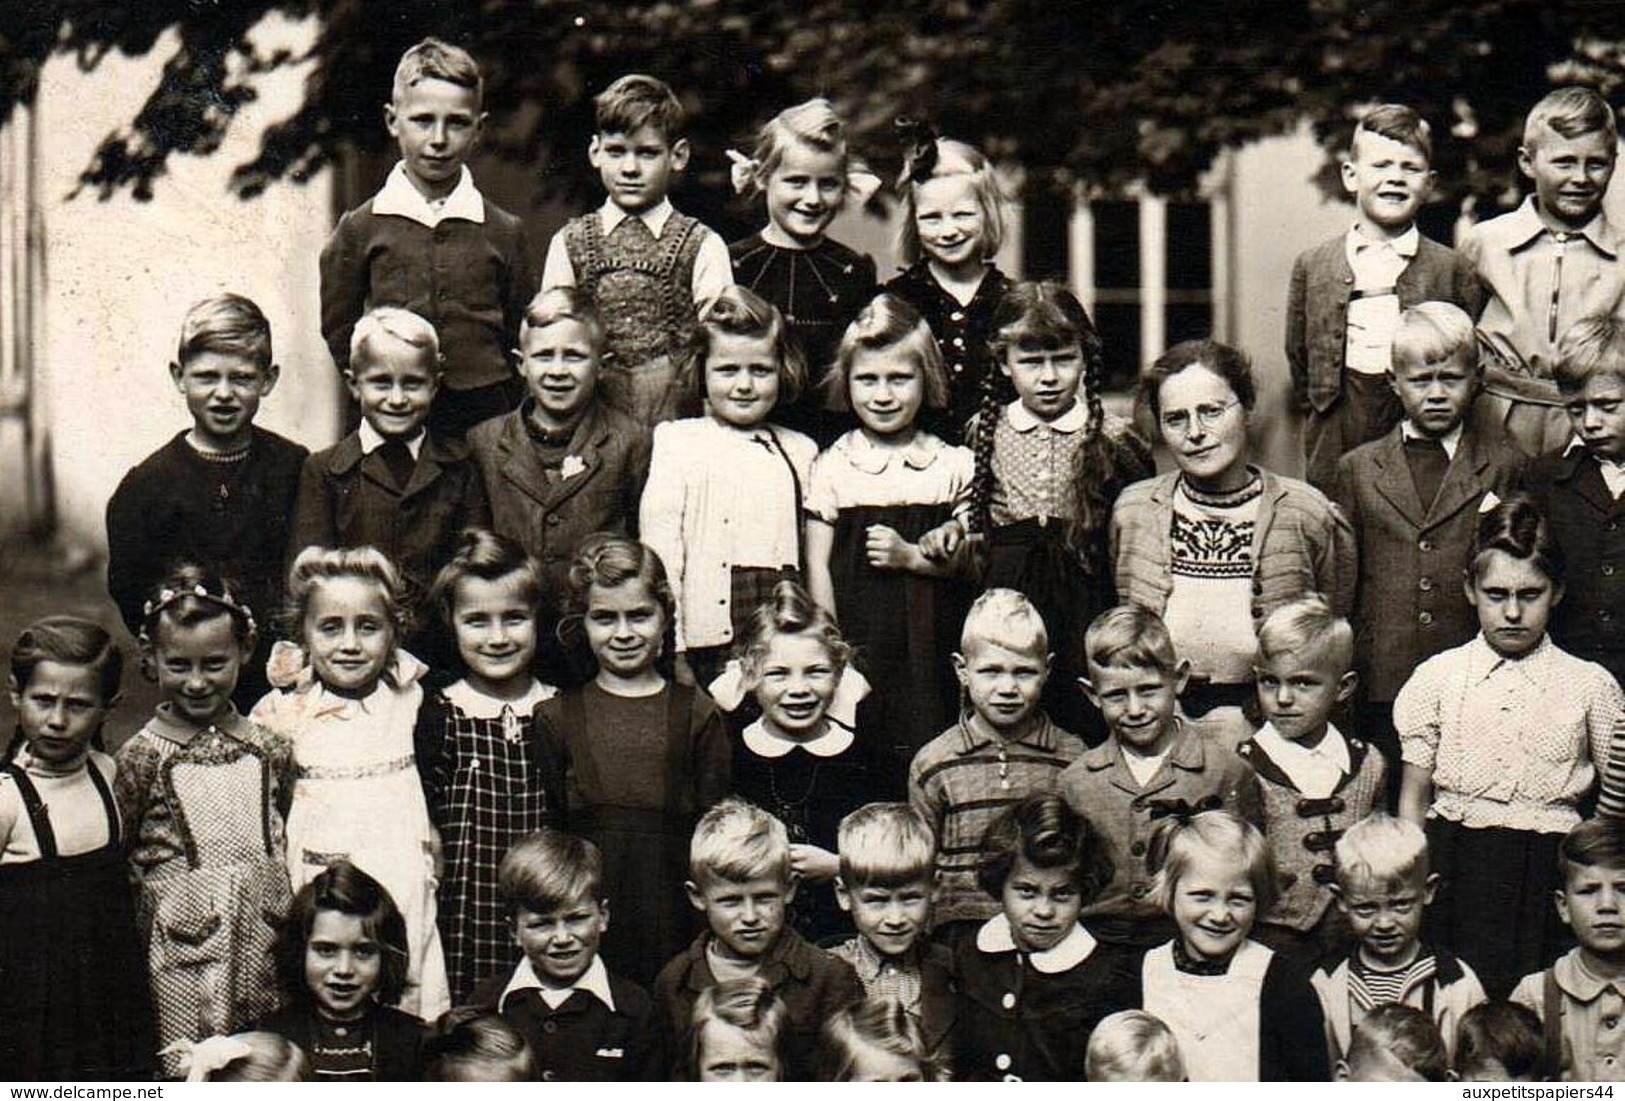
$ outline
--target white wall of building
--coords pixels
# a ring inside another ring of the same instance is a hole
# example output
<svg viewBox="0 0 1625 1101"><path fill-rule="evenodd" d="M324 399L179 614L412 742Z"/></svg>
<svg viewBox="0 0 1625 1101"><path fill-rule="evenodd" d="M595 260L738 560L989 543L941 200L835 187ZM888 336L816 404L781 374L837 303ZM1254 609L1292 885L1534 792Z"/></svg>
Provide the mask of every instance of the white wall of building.
<svg viewBox="0 0 1625 1101"><path fill-rule="evenodd" d="M329 444L337 435L336 377L318 329L317 256L330 228L331 188L326 174L306 185L280 184L246 203L226 190L232 167L253 157L262 128L296 109L305 74L291 69L259 81L260 99L244 108L221 149L209 157L172 157L150 203L136 202L125 191L103 203L90 191L68 198L102 136L132 118L176 44L168 37L144 58L110 55L93 73L82 73L71 57L56 57L44 68L37 104L41 154L40 191L47 255L44 345L39 352L52 437L57 498L64 539L97 551L105 546L104 505L126 470L190 423L166 371L187 305L208 294L229 290L248 295L264 309L271 323L282 383L261 408L259 424L313 447ZM296 50L310 39L310 27L272 17L255 32L262 45L285 41Z"/></svg>

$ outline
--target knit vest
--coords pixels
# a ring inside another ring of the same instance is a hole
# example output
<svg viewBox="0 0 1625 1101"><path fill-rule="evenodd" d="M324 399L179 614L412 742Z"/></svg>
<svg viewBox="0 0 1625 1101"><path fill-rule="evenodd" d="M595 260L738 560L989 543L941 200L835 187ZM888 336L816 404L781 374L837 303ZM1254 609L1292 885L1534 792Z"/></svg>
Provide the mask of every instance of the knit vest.
<svg viewBox="0 0 1625 1101"><path fill-rule="evenodd" d="M1328 846L1347 829L1381 805L1384 795L1382 757L1363 742L1347 737L1352 771L1333 794L1342 803L1342 809L1334 813L1303 813L1323 809L1324 800L1305 800L1281 771L1250 738L1236 749L1258 775L1263 801L1267 837L1274 863L1279 894L1275 903L1262 920L1306 933L1318 923L1333 899L1327 885L1334 864L1331 848L1310 849L1308 842L1313 834L1317 843Z"/></svg>
<svg viewBox="0 0 1625 1101"><path fill-rule="evenodd" d="M696 325L692 286L694 265L705 233L704 227L695 219L673 211L653 245L625 233L605 235L597 211L572 219L564 229L566 248L578 286L594 298L606 330L606 344L617 366L627 370L666 354L675 357Z"/></svg>

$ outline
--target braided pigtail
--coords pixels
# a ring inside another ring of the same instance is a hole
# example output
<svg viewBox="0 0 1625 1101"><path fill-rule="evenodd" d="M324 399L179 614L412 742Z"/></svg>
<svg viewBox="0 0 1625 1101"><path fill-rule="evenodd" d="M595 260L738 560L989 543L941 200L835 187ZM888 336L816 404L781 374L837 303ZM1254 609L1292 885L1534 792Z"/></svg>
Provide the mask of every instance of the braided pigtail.
<svg viewBox="0 0 1625 1101"><path fill-rule="evenodd" d="M995 435L1000 412L995 384L996 366L991 366L981 379L978 411L972 421L972 443L974 458L974 468L971 495L970 531L986 535L991 529L990 513L994 479L992 465Z"/></svg>

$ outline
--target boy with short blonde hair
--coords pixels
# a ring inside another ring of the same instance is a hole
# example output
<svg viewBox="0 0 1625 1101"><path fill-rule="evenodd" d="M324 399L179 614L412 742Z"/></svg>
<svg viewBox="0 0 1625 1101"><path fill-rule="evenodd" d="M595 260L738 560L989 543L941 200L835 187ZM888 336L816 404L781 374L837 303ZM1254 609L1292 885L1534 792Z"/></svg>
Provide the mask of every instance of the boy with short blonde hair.
<svg viewBox="0 0 1625 1101"><path fill-rule="evenodd" d="M1053 790L1061 771L1085 751L1081 738L1054 725L1041 708L1041 696L1051 668L1048 635L1040 613L1022 593L995 587L976 598L964 622L959 652L951 657L967 703L957 723L917 751L909 770L909 803L920 812L939 841L934 925L948 938L979 926L1000 911L998 902L981 892L975 872L984 854L983 836L999 813L1030 795Z"/></svg>
<svg viewBox="0 0 1625 1101"><path fill-rule="evenodd" d="M811 945L785 921L785 911L795 896L796 881L791 869L789 836L782 822L741 798L729 797L707 810L696 826L690 846L690 881L685 885L692 905L705 916L708 928L688 948L664 967L655 983L654 1044L658 1054L652 1065L657 1072L671 1073L699 992L723 980L755 977L764 980L785 1004L787 1014L784 1047L786 1069L791 1079L810 1079L815 1063L819 1031L825 1019L863 996L863 989L852 967Z"/></svg>
<svg viewBox="0 0 1625 1101"><path fill-rule="evenodd" d="M349 370L353 327L373 306L399 306L421 314L439 331L446 377L432 409L432 424L438 434L460 437L475 424L513 409L524 394L508 363L507 350L535 286L522 221L480 194L465 163L478 145L486 121L481 70L465 49L429 37L406 51L396 69L389 103L384 106L385 125L402 155L377 195L341 217L320 256L322 334L340 371Z"/></svg>
<svg viewBox="0 0 1625 1101"><path fill-rule="evenodd" d="M1109 736L1102 745L1087 750L1058 777L1058 789L1070 806L1099 836L1113 869L1112 878L1082 912L1085 923L1104 942L1146 949L1169 940L1174 931L1154 899L1147 857L1155 824L1169 815L1224 808L1259 826L1263 825L1257 778L1241 759L1200 734L1177 713L1176 703L1188 679L1189 663L1178 659L1165 624L1154 612L1132 603L1102 611L1083 636L1088 676L1081 686L1104 717Z"/></svg>
<svg viewBox="0 0 1625 1101"><path fill-rule="evenodd" d="M1527 471L1528 488L1546 514L1552 535L1565 552L1567 582L1563 601L1554 608L1549 627L1554 642L1575 656L1604 665L1617 679L1625 679L1625 594L1615 580L1618 562L1625 561L1625 413L1625 319L1603 315L1577 321L1559 341L1554 375L1573 433L1566 446L1534 460Z"/></svg>
<svg viewBox="0 0 1625 1101"><path fill-rule="evenodd" d="M1618 260L1624 241L1602 207L1617 159L1617 125L1612 107L1595 89L1573 86L1553 90L1536 104L1527 118L1517 159L1520 173L1533 183L1533 192L1515 210L1477 224L1460 240L1461 253L1474 263L1489 295L1478 321L1485 363L1486 393L1479 412L1484 421L1502 426L1515 444L1531 457L1562 447L1571 434L1563 398L1554 379L1560 341L1571 326L1585 317L1617 315L1625 305L1625 270Z"/></svg>
<svg viewBox="0 0 1625 1101"><path fill-rule="evenodd" d="M227 292L197 301L186 313L169 373L192 419L192 425L128 471L107 505L108 591L132 635L140 635L144 603L176 562L192 562L235 580L243 599L265 625L281 608L290 520L307 449L253 424L262 400L271 394L279 378L269 322L254 301ZM270 689L263 670L275 635L261 629L254 654L245 664L233 698L244 714Z"/></svg>
<svg viewBox="0 0 1625 1101"><path fill-rule="evenodd" d="M596 132L587 152L608 193L603 207L569 221L549 242L541 288L578 285L594 299L606 325L609 362L603 381L606 400L646 427L673 417L677 411L676 375L678 363L695 327L698 309L733 284L731 261L725 244L715 232L672 208L667 192L687 165L691 151L685 134L686 112L669 86L650 75L632 74L620 77L595 98Z"/></svg>
<svg viewBox="0 0 1625 1101"><path fill-rule="evenodd" d="M1395 328L1402 310L1429 300L1452 302L1476 317L1484 294L1469 259L1420 235L1415 218L1433 188L1431 127L1413 109L1402 105L1387 104L1369 110L1356 126L1342 170L1343 187L1354 197L1357 217L1353 228L1301 254L1294 265L1289 292L1286 348L1297 406L1306 416L1304 435L1306 481L1329 493L1339 457L1389 431L1401 417L1386 380Z"/></svg>
<svg viewBox="0 0 1625 1101"><path fill-rule="evenodd" d="M927 1054L941 1051L954 1020L954 1000L951 982L951 954L944 945L927 942L935 874L936 838L923 816L907 803L870 803L843 818L837 833L840 868L835 885L838 904L851 915L858 935L828 951L853 965L868 998L887 998L897 1001L919 1023Z"/></svg>
<svg viewBox="0 0 1625 1101"><path fill-rule="evenodd" d="M1335 844L1336 872L1332 890L1357 942L1351 952L1337 962L1327 961L1310 978L1322 1005L1330 1060L1349 1061L1351 1044L1360 1021L1375 1007L1391 1002L1427 1010L1451 1050L1462 1015L1486 999L1478 978L1465 962L1420 940L1423 911L1432 899L1439 877L1430 872L1426 838L1420 828L1405 820L1378 812L1350 827Z"/></svg>

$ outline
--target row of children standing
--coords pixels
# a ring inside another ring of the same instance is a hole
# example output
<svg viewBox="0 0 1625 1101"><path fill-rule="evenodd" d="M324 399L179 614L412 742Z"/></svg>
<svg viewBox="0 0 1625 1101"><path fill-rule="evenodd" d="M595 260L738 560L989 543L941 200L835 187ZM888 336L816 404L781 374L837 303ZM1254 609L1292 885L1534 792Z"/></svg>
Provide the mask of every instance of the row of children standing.
<svg viewBox="0 0 1625 1101"><path fill-rule="evenodd" d="M1143 441L1099 408L1097 335L1074 299L1050 287L1010 287L987 262L1000 237L995 182L979 153L926 135L912 148L902 187L920 257L836 342L826 397L860 422L816 460L808 438L767 420L779 408L826 440L835 434L805 370L830 361L830 338L872 292L873 266L822 236L850 182L837 119L819 103L784 113L737 176L766 195L770 225L734 251L738 277L781 299L785 316L755 293L733 288L720 239L672 210L664 192L687 156L677 101L657 81L626 77L602 96L592 153L610 200L555 237L534 303L518 223L477 194L463 164L483 122L477 68L460 52L427 42L404 58L386 118L404 157L379 197L344 219L323 256L323 326L363 415L360 430L309 459L250 423L276 378L262 317L241 299L213 301L190 316L173 371L195 426L127 479L109 510L110 588L161 659L159 619L190 602L219 603L251 674L270 656L246 609L278 604L284 549L294 552L292 649L270 664L279 690L257 714L297 736L330 722L377 730L364 754L354 738L309 736L289 823L294 883L316 876L334 855L371 847L414 941L412 988L429 1012L444 1002L430 877L438 818L453 890L438 899L458 998L506 945L491 878L498 854L536 825L542 798L516 803L478 769L527 768L531 744L513 728L548 693L511 637L513 607L573 590L597 667L627 674L559 698L554 726L563 757L555 813L574 796L589 830L666 868L671 929L681 918L672 828L731 786L746 790L791 826L799 875L814 882L834 876L833 822L866 797L862 786L817 782L838 758L885 795L937 732L1001 761L1001 790L1021 756L954 712L953 667L981 717L1020 714L1019 736L1059 767L1083 748L1017 700L977 699L978 676L1043 683L1060 727L1105 733L1069 684L1088 673L1081 631L1054 629L1055 674L1038 676L1049 650L995 643L947 662L967 533L986 536L984 582L1023 590L1050 624L1080 624L1111 601L1106 524L1117 489L1150 471ZM845 643L805 611L784 612L812 639L805 653L749 652L731 678L727 660L780 580L803 569L815 597L860 648L886 745L827 725L805 682L844 686ZM1405 257L1422 191L1402 179L1426 173L1427 131L1377 116L1360 127L1346 174L1361 208L1360 235L1381 227L1389 265ZM1346 311L1330 399L1317 361L1307 390L1329 410L1352 411L1367 344L1394 343L1394 294L1368 273ZM703 699L647 680L653 636L636 642L635 616L674 627L675 680L736 701L754 684L764 715L734 745L733 780L718 780L728 747ZM584 534L635 529L669 569L672 606L662 618L654 565L622 567L642 583L596 585L568 577ZM441 607L468 675L421 703L420 666L397 648L409 613ZM1542 212L1589 221L1597 210L1564 213L1576 186L1545 196L1542 166L1590 134L1583 110L1559 101L1525 145ZM657 708L643 696L659 697L674 765L655 779L604 769L600 729L646 735ZM1478 373L1469 329L1393 362L1402 405L1412 374ZM1450 381L1425 378L1405 424L1448 447L1465 432L1466 400L1432 415ZM320 790L325 782L369 784L367 803L414 819L373 836ZM1309 288L1309 256L1294 283L1294 333L1323 352L1328 297ZM530 624L549 681L580 683L582 673L552 641L567 610L554 604ZM155 585L154 565L194 557L260 586L252 601L198 574ZM445 778L414 811L399 716L431 715L417 744L420 772ZM1385 529L1358 517L1364 571L1433 592L1432 574L1375 566ZM1582 706L1589 758L1602 759L1617 685ZM984 820L960 825L941 810L936 823L965 875ZM463 528L485 521L518 540L537 566L497 544L458 546ZM1168 435L1178 414L1190 443L1231 407L1156 411ZM1506 555L1534 565L1554 593L1562 573L1526 534ZM483 554L503 561L429 590L443 564ZM1400 601L1375 597L1359 624L1376 638ZM1567 806L1591 781L1576 765L1546 798ZM1434 818L1455 823L1445 768L1437 769ZM170 776L166 753L197 740L180 735L156 746L148 764ZM516 330L522 387L507 374L504 350ZM380 546L387 554L303 552L338 544ZM1404 453L1420 496L1428 463ZM1350 474L1347 512L1372 479ZM260 850L275 848L268 806ZM1583 444L1606 459L1607 432ZM1550 838L1561 814L1527 831ZM707 416L664 422L703 403ZM1515 320L1516 295L1497 292Z"/></svg>

